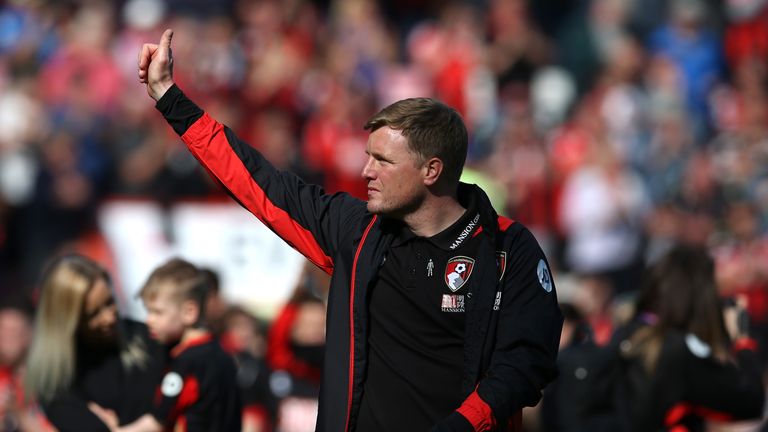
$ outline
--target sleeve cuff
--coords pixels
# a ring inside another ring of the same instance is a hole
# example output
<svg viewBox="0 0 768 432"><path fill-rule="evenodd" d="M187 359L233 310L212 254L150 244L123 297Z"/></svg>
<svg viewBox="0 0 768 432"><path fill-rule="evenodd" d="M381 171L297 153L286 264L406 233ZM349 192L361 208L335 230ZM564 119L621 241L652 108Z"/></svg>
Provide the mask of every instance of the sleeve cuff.
<svg viewBox="0 0 768 432"><path fill-rule="evenodd" d="M753 339L748 337L744 337L736 340L733 344L733 351L748 350L757 352L758 347L758 343Z"/></svg>
<svg viewBox="0 0 768 432"><path fill-rule="evenodd" d="M174 83L156 103L154 107L164 115L168 113L172 107L174 102L181 96L183 96L183 93L179 87Z"/></svg>
<svg viewBox="0 0 768 432"><path fill-rule="evenodd" d="M491 408L475 391L470 395L456 411L456 412L472 426L471 431L486 431L493 430L496 426L496 421Z"/></svg>
<svg viewBox="0 0 768 432"><path fill-rule="evenodd" d="M175 83L166 92L156 103L155 107L164 117L178 135L182 137L189 127L203 115L203 111L183 93Z"/></svg>

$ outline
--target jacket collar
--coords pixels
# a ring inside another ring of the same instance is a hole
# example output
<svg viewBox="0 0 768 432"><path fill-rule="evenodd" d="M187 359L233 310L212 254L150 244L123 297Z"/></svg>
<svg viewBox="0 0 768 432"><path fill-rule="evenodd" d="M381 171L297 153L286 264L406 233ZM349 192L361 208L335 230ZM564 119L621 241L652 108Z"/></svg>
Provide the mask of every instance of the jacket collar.
<svg viewBox="0 0 768 432"><path fill-rule="evenodd" d="M486 193L481 188L474 184L459 183L457 195L459 201L463 206L468 207L472 202L479 214L479 223L483 231L495 238L498 228L498 215L494 209Z"/></svg>
<svg viewBox="0 0 768 432"><path fill-rule="evenodd" d="M472 184L460 183L458 189L457 195L459 203L467 210L456 222L446 229L439 233L426 239L438 247L447 250L454 250L467 239L479 234L484 231L494 236L497 230L497 215L484 191L476 185ZM392 246L399 246L416 237L414 233L408 229L402 221L388 218L382 220L382 229L394 235Z"/></svg>
<svg viewBox="0 0 768 432"><path fill-rule="evenodd" d="M173 358L177 357L183 352L192 347L206 344L213 341L213 335L208 332L205 333L180 343L173 347L170 353Z"/></svg>

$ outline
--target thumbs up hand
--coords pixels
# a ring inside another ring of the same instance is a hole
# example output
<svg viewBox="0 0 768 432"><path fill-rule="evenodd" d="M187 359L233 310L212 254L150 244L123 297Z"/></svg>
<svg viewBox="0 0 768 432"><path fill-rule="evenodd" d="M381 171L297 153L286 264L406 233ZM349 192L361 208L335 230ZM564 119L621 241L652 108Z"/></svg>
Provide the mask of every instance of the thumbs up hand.
<svg viewBox="0 0 768 432"><path fill-rule="evenodd" d="M167 29L161 37L159 44L145 43L140 50L138 58L138 71L139 81L147 85L147 92L155 101L159 100L168 89L174 84L172 75L173 69L173 60L171 48L171 42L173 34L173 30Z"/></svg>

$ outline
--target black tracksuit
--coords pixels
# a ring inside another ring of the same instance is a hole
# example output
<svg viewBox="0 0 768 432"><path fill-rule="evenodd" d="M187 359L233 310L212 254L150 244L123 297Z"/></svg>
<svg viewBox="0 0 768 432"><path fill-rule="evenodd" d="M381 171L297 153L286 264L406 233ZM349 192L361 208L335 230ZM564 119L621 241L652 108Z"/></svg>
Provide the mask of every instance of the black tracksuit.
<svg viewBox="0 0 768 432"><path fill-rule="evenodd" d="M369 308L368 302L371 289L398 233L398 222L368 212L364 202L343 193L328 195L318 186L306 184L294 174L277 171L254 148L238 139L233 132L211 118L173 86L157 103L158 109L209 173L243 206L312 262L332 275L328 305L327 340L317 430L335 432L354 430L364 386L368 355ZM460 184L459 200L466 208L471 199L476 201L479 215L479 242L472 277L467 281L460 386L457 392L463 400L457 402L456 410L444 419L434 419L438 430L508 430L508 420L517 417L522 407L535 404L539 400L541 389L557 376L555 362L562 321L546 259L531 233L520 224L496 215L484 193L477 186Z"/></svg>

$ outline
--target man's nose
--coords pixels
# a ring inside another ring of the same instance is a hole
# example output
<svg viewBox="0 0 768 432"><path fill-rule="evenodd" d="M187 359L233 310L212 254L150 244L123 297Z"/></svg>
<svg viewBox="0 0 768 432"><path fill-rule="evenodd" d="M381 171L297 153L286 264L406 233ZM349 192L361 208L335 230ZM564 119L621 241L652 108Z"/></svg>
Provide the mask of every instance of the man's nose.
<svg viewBox="0 0 768 432"><path fill-rule="evenodd" d="M373 158L369 157L364 166L361 173L362 177L366 179L372 179L373 177L372 163L372 159Z"/></svg>

